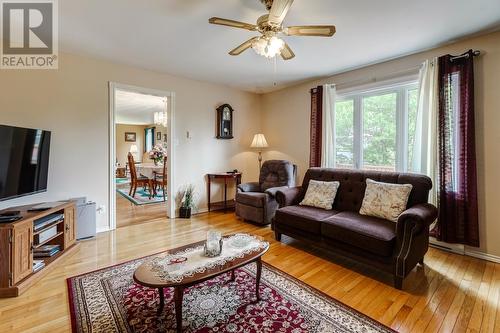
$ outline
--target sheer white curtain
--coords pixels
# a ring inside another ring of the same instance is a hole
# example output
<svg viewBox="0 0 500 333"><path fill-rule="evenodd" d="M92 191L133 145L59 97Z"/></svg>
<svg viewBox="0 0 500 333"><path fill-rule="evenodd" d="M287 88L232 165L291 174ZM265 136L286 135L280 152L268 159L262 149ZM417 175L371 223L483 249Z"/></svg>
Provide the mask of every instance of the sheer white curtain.
<svg viewBox="0 0 500 333"><path fill-rule="evenodd" d="M429 201L434 204L437 204L437 197L438 153L438 78L438 63L436 57L432 61L426 60L422 65L419 75L419 96L414 145L413 149L412 170L413 172L425 174L431 178L434 186L431 191Z"/></svg>
<svg viewBox="0 0 500 333"><path fill-rule="evenodd" d="M321 167L326 167L333 168L335 165L335 111L336 89L334 84L327 84L323 86L322 131L322 140Z"/></svg>

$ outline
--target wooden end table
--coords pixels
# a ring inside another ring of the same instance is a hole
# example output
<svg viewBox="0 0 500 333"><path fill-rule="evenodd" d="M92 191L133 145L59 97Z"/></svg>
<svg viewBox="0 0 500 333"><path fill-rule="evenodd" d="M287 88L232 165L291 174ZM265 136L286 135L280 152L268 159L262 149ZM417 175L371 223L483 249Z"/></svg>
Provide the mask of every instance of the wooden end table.
<svg viewBox="0 0 500 333"><path fill-rule="evenodd" d="M268 251L269 243L266 247L246 254L242 257L227 262L223 265L212 268L207 268L203 273L197 273L192 276L185 276L181 282L166 282L162 279L154 274L150 264L146 262L140 265L136 270L133 277L135 282L144 286L158 289L159 297L159 303L158 314L162 313L164 306L164 297L163 288L174 288L174 297L176 320L176 328L177 332L182 332L182 305L184 289L228 272L232 272L230 281L235 281L235 269L239 268L245 265L255 262L257 267L256 276L256 302L260 301L260 284L262 265L261 257ZM204 240L168 251L173 255L188 248L199 246L204 244ZM262 241L262 237L251 235ZM224 238L231 237L226 235Z"/></svg>
<svg viewBox="0 0 500 333"><path fill-rule="evenodd" d="M208 211L223 209L225 213L230 208L234 208L234 200L231 200L231 202L228 202L227 195L227 190L228 182L234 180L237 187L241 183L242 173L215 173L207 174L208 181L207 183ZM214 203L211 203L211 182L218 179L222 179L224 182L224 200L222 205ZM216 207L215 209L212 207Z"/></svg>

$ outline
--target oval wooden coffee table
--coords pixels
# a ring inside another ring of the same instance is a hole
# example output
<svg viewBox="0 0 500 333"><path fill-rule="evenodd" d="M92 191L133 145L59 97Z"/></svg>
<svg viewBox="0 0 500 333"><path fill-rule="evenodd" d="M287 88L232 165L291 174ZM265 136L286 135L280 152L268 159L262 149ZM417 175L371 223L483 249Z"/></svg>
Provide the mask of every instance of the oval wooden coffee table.
<svg viewBox="0 0 500 333"><path fill-rule="evenodd" d="M158 289L160 302L158 310L159 315L164 307L164 288L174 288L174 297L177 332L182 332L182 302L184 289L225 273L231 272L231 281L235 280L235 269L254 262L256 263L256 301L260 301L260 295L259 290L262 266L261 256L268 251L269 245L261 236L245 235L252 239L252 246L242 247L234 246L236 237L242 235L231 235L223 237L224 243L221 255L214 258L203 257L199 251L203 246L205 242L201 241L177 248L159 256L140 265L136 270L133 277L135 282L143 286Z"/></svg>

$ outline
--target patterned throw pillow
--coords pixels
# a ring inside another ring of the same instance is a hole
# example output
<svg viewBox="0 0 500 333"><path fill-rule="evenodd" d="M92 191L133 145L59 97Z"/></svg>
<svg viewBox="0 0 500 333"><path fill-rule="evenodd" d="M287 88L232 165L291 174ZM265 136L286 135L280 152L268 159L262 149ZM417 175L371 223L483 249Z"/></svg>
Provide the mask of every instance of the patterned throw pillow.
<svg viewBox="0 0 500 333"><path fill-rule="evenodd" d="M379 182L367 178L366 182L367 186L361 208L359 212L361 214L385 219L397 222L399 215L405 211L410 193L413 187L411 184L398 184Z"/></svg>
<svg viewBox="0 0 500 333"><path fill-rule="evenodd" d="M300 203L300 205L311 206L331 210L333 205L334 200L338 189L340 185L339 181L330 182L318 181L314 180L310 180L304 199Z"/></svg>

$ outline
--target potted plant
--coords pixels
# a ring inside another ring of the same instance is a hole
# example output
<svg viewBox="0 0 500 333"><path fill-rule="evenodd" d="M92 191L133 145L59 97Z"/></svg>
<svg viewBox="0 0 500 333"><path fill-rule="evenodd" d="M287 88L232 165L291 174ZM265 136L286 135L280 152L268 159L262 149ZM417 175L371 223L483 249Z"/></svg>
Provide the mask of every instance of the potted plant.
<svg viewBox="0 0 500 333"><path fill-rule="evenodd" d="M179 210L179 214L180 218L190 218L191 216L191 209L195 207L194 197L195 193L195 189L193 185L189 184L186 188L183 195L181 202L181 206Z"/></svg>
<svg viewBox="0 0 500 333"><path fill-rule="evenodd" d="M159 164L163 163L164 158L167 154L167 152L164 147L160 144L158 144L154 146L152 150L148 152L150 159L152 159L153 160L155 165L159 165Z"/></svg>

